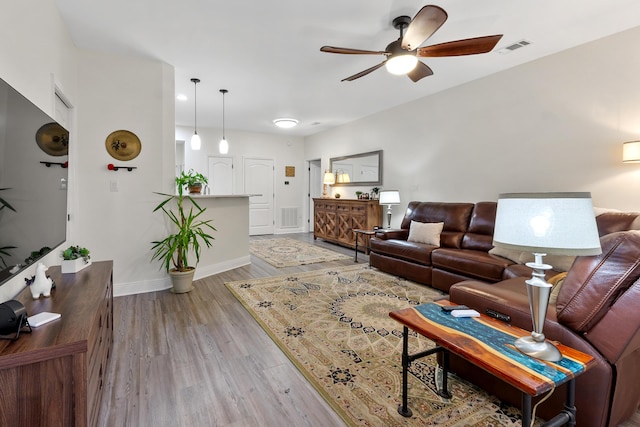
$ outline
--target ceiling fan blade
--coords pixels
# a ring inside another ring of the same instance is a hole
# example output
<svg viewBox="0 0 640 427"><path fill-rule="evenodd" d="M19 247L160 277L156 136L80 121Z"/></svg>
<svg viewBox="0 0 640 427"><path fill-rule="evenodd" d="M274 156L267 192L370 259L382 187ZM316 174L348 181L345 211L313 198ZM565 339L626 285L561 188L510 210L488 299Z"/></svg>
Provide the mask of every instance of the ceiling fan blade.
<svg viewBox="0 0 640 427"><path fill-rule="evenodd" d="M493 49L502 37L502 35L494 35L454 41L424 47L417 50L417 56L424 57L437 57L456 56L480 54L489 52Z"/></svg>
<svg viewBox="0 0 640 427"><path fill-rule="evenodd" d="M371 54L388 54L384 51L375 51L355 49L338 47L328 46L324 46L319 49L323 52L331 53L346 54L364 54L362 55Z"/></svg>
<svg viewBox="0 0 640 427"><path fill-rule="evenodd" d="M414 50L418 47L434 33L438 30L443 23L447 20L448 15L442 8L432 5L426 5L416 15L407 28L402 40L401 48L408 50Z"/></svg>
<svg viewBox="0 0 640 427"><path fill-rule="evenodd" d="M434 74L431 68L419 60L418 63L414 69L410 71L407 75L413 82L416 82L423 78Z"/></svg>
<svg viewBox="0 0 640 427"><path fill-rule="evenodd" d="M352 81L359 78L364 76L374 71L383 66L386 62L386 60L383 62L363 71L341 80L342 81Z"/></svg>

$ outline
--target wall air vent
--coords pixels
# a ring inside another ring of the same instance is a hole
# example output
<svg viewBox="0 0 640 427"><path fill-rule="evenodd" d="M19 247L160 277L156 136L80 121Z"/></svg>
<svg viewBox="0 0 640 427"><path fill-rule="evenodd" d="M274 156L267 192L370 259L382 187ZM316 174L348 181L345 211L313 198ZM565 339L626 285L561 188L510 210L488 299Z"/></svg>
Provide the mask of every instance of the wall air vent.
<svg viewBox="0 0 640 427"><path fill-rule="evenodd" d="M527 40L524 39L517 42L503 48L498 51L499 53L504 54L512 52L516 50L527 46L531 44L531 42Z"/></svg>

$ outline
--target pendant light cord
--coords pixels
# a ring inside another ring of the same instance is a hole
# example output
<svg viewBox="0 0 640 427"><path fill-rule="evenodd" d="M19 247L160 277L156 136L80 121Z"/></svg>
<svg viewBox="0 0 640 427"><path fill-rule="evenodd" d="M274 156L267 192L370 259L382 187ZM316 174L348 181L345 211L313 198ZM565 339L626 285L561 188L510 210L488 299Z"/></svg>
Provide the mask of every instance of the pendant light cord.
<svg viewBox="0 0 640 427"><path fill-rule="evenodd" d="M194 84L194 134L197 134L197 85L200 81L200 80L196 78L192 78L191 80Z"/></svg>
<svg viewBox="0 0 640 427"><path fill-rule="evenodd" d="M225 140L226 140L225 133L225 94L229 91L226 89L220 89L221 94L222 92L223 98L223 104L222 119L223 135L222 139Z"/></svg>

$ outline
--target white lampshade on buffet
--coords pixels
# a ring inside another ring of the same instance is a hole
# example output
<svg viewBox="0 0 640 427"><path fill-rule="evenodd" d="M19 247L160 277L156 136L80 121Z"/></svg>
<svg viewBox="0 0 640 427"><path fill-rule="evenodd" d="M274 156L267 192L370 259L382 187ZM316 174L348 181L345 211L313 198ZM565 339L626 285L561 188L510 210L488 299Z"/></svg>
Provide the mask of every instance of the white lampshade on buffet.
<svg viewBox="0 0 640 427"><path fill-rule="evenodd" d="M395 190L390 190L386 191L381 191L379 195L379 204L388 206L387 211L388 227L386 228L391 228L392 206L400 204L400 196L399 191Z"/></svg>
<svg viewBox="0 0 640 427"><path fill-rule="evenodd" d="M335 183L335 174L328 170L324 172L323 181L323 186L324 184L323 191L323 197L328 197L328 193L327 191L328 185L331 185Z"/></svg>
<svg viewBox="0 0 640 427"><path fill-rule="evenodd" d="M532 336L516 339L515 346L524 353L543 360L559 361L562 356L556 347L545 339L543 328L552 286L545 279L545 272L553 267L543 263L542 257L548 254L585 256L601 254L601 247L590 193L585 192L569 193L513 193L501 194L498 201L493 241L494 246L508 249L533 252L536 261L525 264L533 269L532 278L526 281L533 326Z"/></svg>

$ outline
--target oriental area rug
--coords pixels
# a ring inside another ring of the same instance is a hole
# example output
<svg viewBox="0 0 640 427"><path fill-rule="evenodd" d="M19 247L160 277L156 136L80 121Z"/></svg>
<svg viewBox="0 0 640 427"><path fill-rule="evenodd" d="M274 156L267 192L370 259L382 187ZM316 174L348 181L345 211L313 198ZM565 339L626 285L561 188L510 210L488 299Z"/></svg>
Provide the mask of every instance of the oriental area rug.
<svg viewBox="0 0 640 427"><path fill-rule="evenodd" d="M250 240L249 247L251 253L272 265L279 268L346 259L351 257L327 249L321 248L305 242L287 238L276 238L272 239L266 239Z"/></svg>
<svg viewBox="0 0 640 427"><path fill-rule="evenodd" d="M359 265L320 270L292 275L226 283L228 287L282 350L349 426L361 426L520 426L520 412L451 373L449 377L449 390L454 397L445 399L437 395L436 373L440 373L434 355L412 362L409 379L409 406L413 412L413 418L404 418L396 412L401 401L402 373L401 361L402 347L402 325L389 317L388 312L438 299L442 294L438 291ZM410 338L410 354L433 347L434 343L414 333Z"/></svg>

